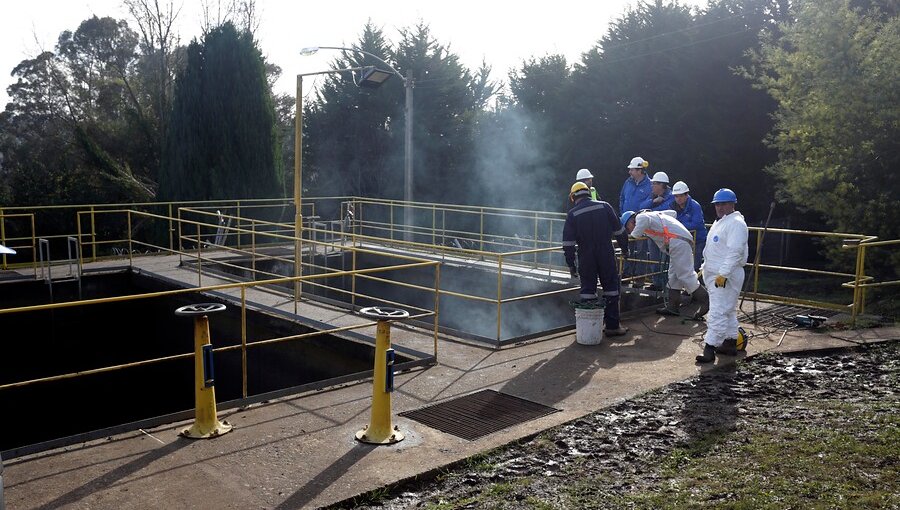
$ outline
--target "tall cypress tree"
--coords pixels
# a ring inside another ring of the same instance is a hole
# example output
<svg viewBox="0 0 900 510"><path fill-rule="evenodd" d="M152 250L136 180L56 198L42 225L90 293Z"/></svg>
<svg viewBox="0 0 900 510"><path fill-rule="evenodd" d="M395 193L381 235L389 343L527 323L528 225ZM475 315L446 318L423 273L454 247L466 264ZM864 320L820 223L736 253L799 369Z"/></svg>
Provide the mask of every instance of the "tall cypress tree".
<svg viewBox="0 0 900 510"><path fill-rule="evenodd" d="M278 194L281 170L276 134L273 101L266 80L264 61L250 33L241 33L229 22L209 32L200 43L193 41L188 48L186 66L177 79L172 115L162 161L159 198L165 200L199 200L272 197Z"/></svg>

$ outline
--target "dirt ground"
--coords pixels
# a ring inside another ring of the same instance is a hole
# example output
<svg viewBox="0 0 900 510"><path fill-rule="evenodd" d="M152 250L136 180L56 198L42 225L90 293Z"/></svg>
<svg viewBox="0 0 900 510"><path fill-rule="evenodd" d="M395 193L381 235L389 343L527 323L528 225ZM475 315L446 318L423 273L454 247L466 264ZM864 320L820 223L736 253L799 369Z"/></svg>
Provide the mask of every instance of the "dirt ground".
<svg viewBox="0 0 900 510"><path fill-rule="evenodd" d="M873 347L793 355L764 354L643 395L543 433L533 438L489 452L427 477L374 492L331 508L427 509L488 508L900 508L900 341Z"/></svg>

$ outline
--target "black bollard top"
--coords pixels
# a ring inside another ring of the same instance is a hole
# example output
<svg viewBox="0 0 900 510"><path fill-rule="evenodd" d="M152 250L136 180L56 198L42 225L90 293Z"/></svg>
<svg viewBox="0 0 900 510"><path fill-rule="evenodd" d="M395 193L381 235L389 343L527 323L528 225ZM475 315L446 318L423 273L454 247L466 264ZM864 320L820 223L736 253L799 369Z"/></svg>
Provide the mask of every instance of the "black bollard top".
<svg viewBox="0 0 900 510"><path fill-rule="evenodd" d="M369 307L361 309L359 313L363 316L381 321L399 320L408 318L410 314L406 311L398 308L386 307L380 307L376 306L374 307Z"/></svg>
<svg viewBox="0 0 900 510"><path fill-rule="evenodd" d="M223 311L226 309L226 305L218 303L200 303L196 304L183 306L175 310L175 315L181 317L189 317L205 315Z"/></svg>

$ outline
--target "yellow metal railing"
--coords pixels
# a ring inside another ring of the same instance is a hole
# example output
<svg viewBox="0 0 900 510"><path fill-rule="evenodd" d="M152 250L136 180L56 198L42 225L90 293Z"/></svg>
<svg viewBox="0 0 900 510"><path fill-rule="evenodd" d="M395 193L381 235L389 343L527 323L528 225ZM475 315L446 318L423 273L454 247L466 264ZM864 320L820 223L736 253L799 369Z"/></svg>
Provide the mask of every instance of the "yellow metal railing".
<svg viewBox="0 0 900 510"><path fill-rule="evenodd" d="M35 278L37 278L37 239L35 235L35 222L33 213L21 213L7 214L0 207L0 244L17 251L26 250L30 250L31 254L31 264L34 270ZM22 236L7 237L7 231L6 224L7 220L28 220L28 225L26 228L30 235ZM0 258L0 267L5 270L11 267L21 267L26 264L21 263L10 265L8 264L7 255L3 254ZM29 244L23 244L26 240Z"/></svg>
<svg viewBox="0 0 900 510"><path fill-rule="evenodd" d="M440 276L439 262L408 256L376 252L350 246L342 250L366 252L395 259L402 263L344 271L336 270L299 276L282 276L249 282L237 282L204 286L198 275L198 287L133 295L0 309L0 315L6 315L127 301L152 299L167 296L232 289L240 289L241 315L240 344L217 348L214 352L241 350L243 398L247 398L247 349L370 327L377 323L370 321L313 332L248 342L246 316L248 289L270 289L275 285L298 282L326 287L334 291L347 292L342 289L321 284L315 281L334 277L375 278L376 274L430 267L434 269L434 283L433 287L415 286L380 278L382 282L398 284L434 294L432 310L411 304L382 299L375 296L359 294L353 295L374 302L400 306L410 311L410 317L416 319L433 318L433 357L437 360L438 315ZM126 209L117 210L95 209L77 211L76 227L80 254L85 246L95 253L98 247L125 244L127 248L130 265L134 265L134 253L138 246L191 258L197 261L198 274L201 274L204 259L208 264L224 264L210 253L204 255L203 247L207 245L208 251L220 251L223 247L209 245L203 239L202 228L219 228L217 224L200 222ZM176 226L180 247L182 239L192 240L196 247L193 252L172 248L133 238L135 220L154 220ZM175 355L15 382L0 385L1 390L119 370L192 357L193 353ZM125 218L127 238L99 239L93 229L84 234L81 225L88 221L93 228L100 215L119 215ZM230 227L237 232L251 234L254 238L259 235L270 236L286 242L293 242L293 236L268 232L260 233L250 229ZM182 235L183 225L196 229L197 237ZM251 244L250 253L256 252L256 246ZM206 211L199 211L203 214L216 214ZM79 270L84 262L79 258ZM295 315L298 310L295 299Z"/></svg>
<svg viewBox="0 0 900 510"><path fill-rule="evenodd" d="M370 253L399 250L405 252L439 257L442 262L451 259L477 260L487 269L497 271L497 294L483 295L440 288L436 293L496 307L498 343L502 337L502 304L569 292L577 287L563 283L558 290L519 296L503 296L503 279L509 270L526 271L560 283L569 279L559 243L566 214L562 213L339 196L306 198L302 206L309 221L304 221L302 240L293 238L294 223L267 220L259 217L263 212L291 206L282 201L250 201L230 202L236 214L219 214L220 204L200 204L181 207L169 204L170 250L195 260L200 283L205 265L228 263L206 254L228 252L250 256L252 270L256 270L257 261L268 259L289 263L293 258L260 251L260 247L286 246L296 242L302 244L300 269L314 271L325 270L314 263L316 250L368 249ZM847 272L762 263L758 260L747 264L749 282L743 296L754 299L860 312L865 309L865 290L870 287L892 285L891 281L878 283L864 273L867 245L862 243L857 254L857 267ZM763 293L760 289L760 274L764 271L841 278L849 281L834 286L854 289L849 304ZM752 227L758 254L762 248L763 233L813 237L820 240L867 239L865 235L770 228ZM356 279L392 279L358 274L352 277L349 300L356 305ZM207 241L218 228L229 241L220 247ZM94 224L97 206L91 210L91 226L86 229L94 240L97 229ZM402 224L405 209L413 211L411 225ZM90 241L91 253L99 251L103 245ZM356 267L357 251L352 251L351 269ZM649 273L623 279L627 280L653 275ZM274 273L259 272L265 277L275 277ZM298 282L293 296L300 296ZM192 215L189 223L181 215ZM302 285L316 286L312 281ZM185 242L192 247L184 250ZM628 260L642 261L636 257Z"/></svg>

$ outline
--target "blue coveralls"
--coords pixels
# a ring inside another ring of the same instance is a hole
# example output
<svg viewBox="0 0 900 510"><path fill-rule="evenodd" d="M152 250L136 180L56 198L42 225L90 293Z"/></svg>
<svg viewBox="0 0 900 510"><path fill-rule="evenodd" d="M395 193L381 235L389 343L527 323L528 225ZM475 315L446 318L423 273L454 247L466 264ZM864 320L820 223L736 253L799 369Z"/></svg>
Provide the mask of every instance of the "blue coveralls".
<svg viewBox="0 0 900 510"><path fill-rule="evenodd" d="M620 285L612 239L616 235L621 247L628 239L611 205L605 202L590 200L585 198L578 201L568 212L563 231L563 248L567 264L571 268L575 268L576 244L581 287L579 297L583 300L597 299L597 282L599 277L605 301L604 323L607 329L619 329L619 299Z"/></svg>

